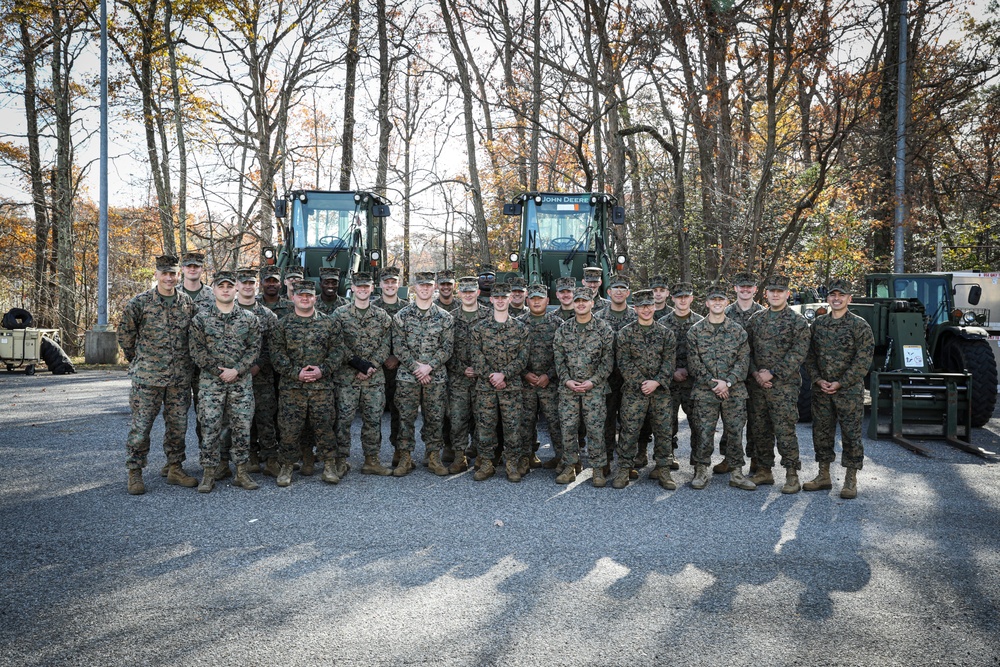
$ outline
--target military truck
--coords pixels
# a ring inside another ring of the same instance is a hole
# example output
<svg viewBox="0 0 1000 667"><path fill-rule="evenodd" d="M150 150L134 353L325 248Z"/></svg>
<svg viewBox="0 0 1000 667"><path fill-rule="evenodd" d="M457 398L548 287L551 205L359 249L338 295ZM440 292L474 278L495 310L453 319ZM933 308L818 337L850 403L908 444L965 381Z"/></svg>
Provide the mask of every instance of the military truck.
<svg viewBox="0 0 1000 667"><path fill-rule="evenodd" d="M350 285L350 275L357 271L370 271L377 277L382 268L385 257L385 220L390 214L389 203L378 195L364 191L339 191L293 190L275 201L275 213L281 228L281 246L277 249L269 247L263 249L264 261L281 267L298 266L303 268L306 278L318 281L320 267L335 267L341 270L340 294L345 296Z"/></svg>
<svg viewBox="0 0 1000 667"><path fill-rule="evenodd" d="M556 304L555 283L558 278L568 276L582 280L584 266L600 266L604 272L606 287L608 275L624 269L627 259L618 249L619 244L615 227L625 224L624 208L618 205L614 196L598 193L563 193L527 192L519 195L503 208L504 215L520 217L520 243L518 249L509 254L513 272L522 275L528 283L541 283L548 286L551 304Z"/></svg>

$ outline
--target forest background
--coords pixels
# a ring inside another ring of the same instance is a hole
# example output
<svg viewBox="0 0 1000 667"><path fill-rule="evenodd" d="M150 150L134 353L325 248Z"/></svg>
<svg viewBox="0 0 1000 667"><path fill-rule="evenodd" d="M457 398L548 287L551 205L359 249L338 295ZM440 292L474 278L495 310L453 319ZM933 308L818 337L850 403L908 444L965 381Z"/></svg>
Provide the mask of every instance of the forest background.
<svg viewBox="0 0 1000 667"><path fill-rule="evenodd" d="M652 271L703 285L747 268L762 277L780 268L804 286L891 268L900 3L857 0L109 0L111 159L109 307L112 324L129 298L150 285L154 255L199 249L206 252L210 269L258 263L261 247L275 243L274 198L292 188L372 190L392 201L388 255L405 270L470 269L487 260L502 267L517 242L517 221L502 215L502 204L523 191L594 191L614 194L628 211L618 241L628 252L630 273L641 283ZM0 309L26 307L39 325L59 326L71 352L96 320L98 76L99 24L96 0L0 0L0 118ZM1000 31L997 2L909 1L908 52L906 271L933 270L937 242L944 246L945 269L996 270L1000 247L993 245L1000 222Z"/></svg>

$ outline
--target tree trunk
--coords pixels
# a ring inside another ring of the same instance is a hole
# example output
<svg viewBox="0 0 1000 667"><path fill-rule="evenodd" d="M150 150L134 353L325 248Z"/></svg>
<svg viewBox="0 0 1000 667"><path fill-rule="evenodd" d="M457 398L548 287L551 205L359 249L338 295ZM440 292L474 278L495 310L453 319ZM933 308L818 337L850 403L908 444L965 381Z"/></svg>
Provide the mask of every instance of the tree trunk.
<svg viewBox="0 0 1000 667"><path fill-rule="evenodd" d="M345 191L351 189L351 176L353 168L353 150L355 118L354 114L357 64L360 58L358 47L360 27L360 0L350 0L350 27L348 47L347 51L344 98L344 126L342 140L342 149L343 153L339 189ZM385 29L380 19L380 41ZM384 14L384 0L379 0L383 14Z"/></svg>
<svg viewBox="0 0 1000 667"><path fill-rule="evenodd" d="M176 42L173 37L172 30L173 0L164 0L164 31L168 49L170 76L174 108L174 127L178 158L177 222L179 234L179 246L182 253L187 252L187 231L186 227L187 217L186 205L187 193L187 162L186 143L184 129L184 116L180 88L180 78L176 52Z"/></svg>
<svg viewBox="0 0 1000 667"><path fill-rule="evenodd" d="M390 78L389 45L387 31L386 0L376 0L376 19L379 49L379 97L377 110L379 125L378 155L376 181L376 193L384 198L387 188L387 177L389 154L389 142L392 125L389 119L389 90Z"/></svg>

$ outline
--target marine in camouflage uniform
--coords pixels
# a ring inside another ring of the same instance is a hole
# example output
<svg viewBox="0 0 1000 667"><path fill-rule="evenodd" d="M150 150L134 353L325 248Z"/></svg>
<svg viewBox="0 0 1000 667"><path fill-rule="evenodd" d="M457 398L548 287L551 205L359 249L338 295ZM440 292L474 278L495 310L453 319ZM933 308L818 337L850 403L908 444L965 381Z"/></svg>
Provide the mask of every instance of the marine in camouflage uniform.
<svg viewBox="0 0 1000 667"><path fill-rule="evenodd" d="M211 288L202 282L204 272L205 254L197 252L187 252L181 256L181 268L183 279L179 291L191 298L195 306L195 312L212 309L215 304L215 298ZM199 403L199 368L194 365L191 380L191 390L194 408L197 414ZM203 446L203 435L201 422L196 420L196 431L199 447ZM166 475L166 467L161 471L161 475Z"/></svg>
<svg viewBox="0 0 1000 667"><path fill-rule="evenodd" d="M262 293L256 296L258 303L267 308L279 319L294 312L294 304L281 295L281 270L278 266L268 265L260 269L261 288Z"/></svg>
<svg viewBox="0 0 1000 667"><path fill-rule="evenodd" d="M510 316L518 318L527 311L525 303L527 295L527 281L521 276L515 276L507 280L511 290L511 300L508 308L508 312Z"/></svg>
<svg viewBox="0 0 1000 667"><path fill-rule="evenodd" d="M699 432L693 440L692 458L695 466L695 475L691 487L703 490L710 480L709 468L714 447L714 434L720 414L726 431L733 435L724 451L730 470L730 486L746 490L755 490L755 484L743 476L742 432L746 422L746 406L747 390L743 380L746 376L750 359L747 333L742 327L725 316L725 309L728 304L727 292L720 284L709 287L706 303L709 313L708 317L693 325L688 332L688 360L692 383L692 396L696 427Z"/></svg>
<svg viewBox="0 0 1000 667"><path fill-rule="evenodd" d="M596 313L610 305L610 301L600 296L600 290L602 283L603 270L599 267L585 267L582 284L591 290L594 300L593 312Z"/></svg>
<svg viewBox="0 0 1000 667"><path fill-rule="evenodd" d="M612 486L623 488L627 485L638 454L639 433L648 418L656 438L654 456L657 468L661 470L659 478L661 485L671 483L668 466L671 453L670 434L671 395L669 387L673 377L676 349L674 332L654 320L655 306L652 290L638 290L634 296L634 305L637 311L637 320L624 326L616 335L616 366L622 377L620 417L622 428L618 443L619 468Z"/></svg>
<svg viewBox="0 0 1000 667"><path fill-rule="evenodd" d="M614 364L614 333L606 321L592 315L593 294L589 287L580 287L574 292L574 304L577 314L576 319L565 322L556 332L553 344L556 368L559 379L559 406L562 417L563 447L563 468L556 480L558 484L575 481L576 467L580 459L580 447L578 437L579 426L582 420L586 425L589 464L593 467L593 484L599 487L606 483L604 468L608 464L603 438L594 434L602 434L606 415L605 395L609 390L607 380Z"/></svg>
<svg viewBox="0 0 1000 667"><path fill-rule="evenodd" d="M351 442L351 426L359 409L362 417L361 442L365 463L361 473L387 476L392 472L378 461L381 444L381 419L385 405L385 383L383 365L389 354L392 319L384 310L369 306L373 281L370 273L356 272L352 275L354 302L335 311L333 318L333 335L344 346L343 362L334 373L338 387L338 406L337 437L340 459L349 457Z"/></svg>
<svg viewBox="0 0 1000 667"><path fill-rule="evenodd" d="M563 445L561 423L558 407L558 391L559 383L556 371L553 345L556 332L564 321L555 311L545 312L548 302L546 286L540 284L532 284L527 291L529 310L518 319L528 327L528 355L523 377L521 429L521 439L525 447L532 447L537 440L537 418L540 412L548 423L554 458L547 462L544 467L555 468L561 462ZM537 302L539 314L535 314Z"/></svg>
<svg viewBox="0 0 1000 667"><path fill-rule="evenodd" d="M258 472L254 465L255 461L270 463L272 474L276 476L279 469L276 430L277 406L276 379L270 357L270 340L272 332L277 323L277 316L252 295L244 296L244 286L255 287L257 274L253 268L238 270L237 276L240 292L237 303L240 307L256 316L261 334L261 345L260 352L251 369L255 408L250 440L250 472Z"/></svg>
<svg viewBox="0 0 1000 667"><path fill-rule="evenodd" d="M187 428L187 415L191 400L190 380L193 368L188 346L189 325L196 308L188 296L176 290L180 268L176 256L156 257L156 286L130 300L124 310L117 330L119 343L128 362L131 380L130 403L132 418L126 444L126 465L129 470L128 492L136 496L146 491L140 470L146 466L153 423L162 406L165 429L163 447L168 467L167 482L173 484L195 486L198 480L183 473L182 463L185 459L185 435Z"/></svg>
<svg viewBox="0 0 1000 667"><path fill-rule="evenodd" d="M654 295L655 309L654 319L659 320L667 316L672 310L666 300L670 298L670 286L667 277L662 274L655 274L649 277L648 288L652 290Z"/></svg>
<svg viewBox="0 0 1000 667"><path fill-rule="evenodd" d="M753 478L756 484L774 484L771 470L775 462L775 441L781 456L781 465L786 469L786 482L782 489L782 493L797 493L800 488L797 472L800 466L796 424L798 419L797 402L801 384L800 367L806 359L810 342L810 330L806 320L787 306L788 276L772 276L766 286L769 309L753 315L747 325L751 354L750 370L752 378L748 385L750 392L748 409L756 432L753 439L758 468Z"/></svg>
<svg viewBox="0 0 1000 667"><path fill-rule="evenodd" d="M434 300L434 304L452 314L461 307L461 301L455 297L455 272L452 270L445 269L437 272L436 277L436 283L438 291L438 297Z"/></svg>
<svg viewBox="0 0 1000 667"><path fill-rule="evenodd" d="M671 425L672 451L676 452L678 445L678 434L679 426L678 409L683 409L688 421L691 437L691 448L694 452L697 433L691 393L693 385L689 372L687 341L687 332L693 325L702 320L702 316L689 309L693 296L693 287L690 283L680 282L673 285L670 290L671 296L677 307L658 321L673 331L677 342L674 379L671 383ZM675 459L676 454L672 454L669 468L677 470L679 466ZM679 314L686 309L676 305L678 301L687 308L685 314Z"/></svg>
<svg viewBox="0 0 1000 667"><path fill-rule="evenodd" d="M492 305L489 299L491 294L492 288L496 281L496 270L494 266L490 264L485 264L480 267L478 274L478 283L480 294L478 298L481 305L492 311Z"/></svg>
<svg viewBox="0 0 1000 667"><path fill-rule="evenodd" d="M280 471L277 481L278 486L288 486L292 480L292 467L300 454L300 439L307 420L312 424L316 438L318 458L325 462L323 480L332 483L340 482L336 459L337 447L334 433L336 409L333 377L342 360L343 349L339 341L333 335L333 320L315 310L315 284L310 281L299 281L295 286L296 312L279 320L272 337L271 357L274 368L279 377Z"/></svg>
<svg viewBox="0 0 1000 667"><path fill-rule="evenodd" d="M559 305L554 312L562 321L567 321L575 318L575 311L573 307L573 298L576 287L576 281L573 277L565 276L557 279L555 287L556 295Z"/></svg>
<svg viewBox="0 0 1000 667"><path fill-rule="evenodd" d="M634 310L626 301L630 294L629 280L626 276L614 275L609 279L609 293L613 296L608 306L594 313L595 317L605 320L616 334L626 325L637 320ZM621 404L623 379L616 362L608 381L610 390L606 395L606 421L603 429L605 446L609 461L613 457L617 444L617 434L619 423L619 412ZM631 465L631 457L626 464Z"/></svg>
<svg viewBox="0 0 1000 667"><path fill-rule="evenodd" d="M341 278L341 272L339 268L333 267L321 267L319 270L321 296L316 303L316 309L327 316L331 315L340 307L348 305L349 301L339 294L339 286Z"/></svg>
<svg viewBox="0 0 1000 667"><path fill-rule="evenodd" d="M527 363L528 350L527 343L528 327L507 313L510 297L510 285L505 283L495 283L490 297L495 311L472 327L470 345L472 364L476 376L477 422L477 450L480 466L473 478L479 482L493 475L493 459L496 453L498 421L502 421L505 440L506 473L509 481L518 483L528 470L528 451L521 437L521 375Z"/></svg>
<svg viewBox="0 0 1000 667"><path fill-rule="evenodd" d="M475 275L460 278L459 285L460 308L452 313L454 319L453 330L453 351L447 362L448 409L451 422L451 435L455 458L448 470L454 475L468 469L468 454L475 456L476 445L469 447L469 439L474 422L473 407L475 403L476 376L472 366L471 329L484 319L491 316L493 312L478 303L478 279Z"/></svg>
<svg viewBox="0 0 1000 667"><path fill-rule="evenodd" d="M251 369L260 354L261 340L260 326L256 317L235 305L236 274L228 271L220 271L214 276L213 285L216 301L211 310L203 310L194 315L190 326L189 345L191 357L200 370L198 419L202 426L204 436L200 449L200 462L206 473L198 491L211 492L216 471L221 461L223 424L227 427L230 437L229 453L237 468L236 485L255 490L259 486L247 477L246 465L249 458L249 434L255 406Z"/></svg>
<svg viewBox="0 0 1000 667"><path fill-rule="evenodd" d="M392 318L409 304L406 300L398 297L399 278L400 272L399 267L386 267L381 270L380 281L381 291L380 295L372 299L372 305L381 308ZM393 345L390 340L390 354L383 366L385 378L385 389L387 406L390 412L390 442L394 449L398 449L398 435L400 427L399 412L395 403L395 396L398 368L398 360L394 353ZM392 297L387 293L388 289L392 291Z"/></svg>
<svg viewBox="0 0 1000 667"><path fill-rule="evenodd" d="M841 465L848 471L840 497L849 499L856 497L856 475L863 467L862 425L864 388L863 381L874 353L874 338L869 324L862 318L847 310L851 297L851 289L846 280L832 280L827 287L827 296L832 311L815 319L811 327L811 344L806 364L812 385L812 429L815 455L821 471L815 479L803 485L804 490L810 491L833 488L829 471L830 465L835 459L834 445L837 425L840 424L842 447Z"/></svg>
<svg viewBox="0 0 1000 667"><path fill-rule="evenodd" d="M435 278L433 272L418 272L415 277L414 301L393 318L392 345L399 362L395 402L400 414L400 427L398 445L400 452L399 462L393 472L394 476L404 476L413 470L412 454L415 444L415 425L418 407L422 411L424 423L421 433L423 437L429 468L437 475L447 475L447 470L440 460L440 451L443 446L442 426L447 400L447 373L446 364L452 353L454 319L450 314L432 303Z"/></svg>

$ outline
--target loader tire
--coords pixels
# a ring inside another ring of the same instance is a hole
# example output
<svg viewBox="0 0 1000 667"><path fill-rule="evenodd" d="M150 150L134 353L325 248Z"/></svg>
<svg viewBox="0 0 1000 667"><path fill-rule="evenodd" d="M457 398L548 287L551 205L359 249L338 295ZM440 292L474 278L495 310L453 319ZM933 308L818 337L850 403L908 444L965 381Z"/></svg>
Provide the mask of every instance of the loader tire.
<svg viewBox="0 0 1000 667"><path fill-rule="evenodd" d="M972 426L983 427L992 417L996 405L998 376L996 360L989 342L982 339L972 339L954 338L947 343L946 358L946 370L955 372L968 371L972 376Z"/></svg>

